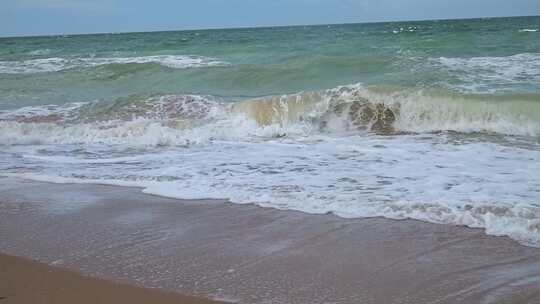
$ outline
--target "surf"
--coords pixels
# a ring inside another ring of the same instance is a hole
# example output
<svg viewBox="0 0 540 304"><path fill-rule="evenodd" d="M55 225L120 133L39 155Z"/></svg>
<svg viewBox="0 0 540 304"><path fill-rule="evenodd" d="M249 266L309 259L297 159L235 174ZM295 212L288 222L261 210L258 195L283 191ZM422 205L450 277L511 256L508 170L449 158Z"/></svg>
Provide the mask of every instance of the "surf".
<svg viewBox="0 0 540 304"><path fill-rule="evenodd" d="M261 97L236 101L209 95L158 95L152 96L136 95L117 99L112 102L96 102L30 107L0 112L0 123L4 132L0 136L0 142L14 144L34 141L63 143L105 143L142 144L146 140L150 143L164 143L149 138L168 138L164 141L169 145L206 142L217 139L230 140L252 140L256 138L291 137L307 137L319 134L377 134L396 135L410 133L456 132L466 134L482 133L509 136L526 136L537 142L540 132L540 95L470 95L446 91L414 90L388 86L368 86L361 84L353 84L325 90Z"/></svg>

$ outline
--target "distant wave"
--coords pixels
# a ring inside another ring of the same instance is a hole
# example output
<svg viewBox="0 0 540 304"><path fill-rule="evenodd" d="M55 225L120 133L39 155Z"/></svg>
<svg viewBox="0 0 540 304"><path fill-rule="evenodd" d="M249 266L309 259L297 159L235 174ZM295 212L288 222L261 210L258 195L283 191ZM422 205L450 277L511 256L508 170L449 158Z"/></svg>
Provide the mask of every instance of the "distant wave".
<svg viewBox="0 0 540 304"><path fill-rule="evenodd" d="M533 82L540 82L540 53L523 53L509 56L495 57L450 58L448 57L442 57L433 59L435 64L450 72L461 80L464 83L457 86L467 91L480 91L489 92L497 85L506 87L509 84L527 84Z"/></svg>
<svg viewBox="0 0 540 304"><path fill-rule="evenodd" d="M29 55L36 56L40 56L49 54L53 51L50 49L38 49L28 52Z"/></svg>
<svg viewBox="0 0 540 304"><path fill-rule="evenodd" d="M418 27L416 26L409 26L407 27L403 27L397 28L393 30L392 31L393 34L405 33L409 32L412 33L417 31L418 29Z"/></svg>
<svg viewBox="0 0 540 304"><path fill-rule="evenodd" d="M36 59L21 61L0 61L0 73L7 74L27 74L49 72L56 72L69 69L78 68L84 68L108 65L113 64L145 64L152 63L175 69L180 69L223 66L229 65L229 63L212 58L197 56L173 55L157 55L155 56L104 58L75 58L71 59L65 58L52 58Z"/></svg>
<svg viewBox="0 0 540 304"><path fill-rule="evenodd" d="M539 30L537 29L520 29L519 32L536 32Z"/></svg>

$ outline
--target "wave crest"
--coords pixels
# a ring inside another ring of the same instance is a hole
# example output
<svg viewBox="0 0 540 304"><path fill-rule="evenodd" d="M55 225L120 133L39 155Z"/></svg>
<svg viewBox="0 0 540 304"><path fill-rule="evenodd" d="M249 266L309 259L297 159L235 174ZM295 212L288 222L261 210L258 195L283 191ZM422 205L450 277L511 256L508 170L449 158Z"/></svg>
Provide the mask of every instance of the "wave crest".
<svg viewBox="0 0 540 304"><path fill-rule="evenodd" d="M257 98L238 102L229 102L217 97L192 95L132 96L118 99L113 102L98 102L24 108L13 111L0 112L0 122L4 131L0 138L0 142L7 143L28 142L28 138L37 138L42 141L126 143L146 141L156 143L146 137L166 138L166 144L185 144L191 142L203 142L214 139L235 140L250 140L261 137L304 136L325 133L371 132L384 134L423 133L450 131L465 133L488 133L539 137L540 133L540 103L537 95L509 95L503 96L467 95L444 92L408 90L385 87L368 87L358 84L328 90Z"/></svg>
<svg viewBox="0 0 540 304"><path fill-rule="evenodd" d="M226 66L230 64L229 63L213 58L197 56L173 55L158 55L154 56L130 57L104 58L53 58L35 59L23 61L0 61L0 74L28 74L48 72L56 72L76 68L88 68L116 64L158 64L169 68L178 69Z"/></svg>
<svg viewBox="0 0 540 304"><path fill-rule="evenodd" d="M262 125L278 124L282 126L308 122L320 129L328 131L348 131L357 129L383 133L412 132L420 133L425 132L453 131L466 133L477 132L499 133L509 135L540 136L540 95L505 95L497 96L460 94L440 91L406 90L388 87L366 87L360 84L356 84L319 92L310 92L261 98L240 103L235 108L245 113Z"/></svg>

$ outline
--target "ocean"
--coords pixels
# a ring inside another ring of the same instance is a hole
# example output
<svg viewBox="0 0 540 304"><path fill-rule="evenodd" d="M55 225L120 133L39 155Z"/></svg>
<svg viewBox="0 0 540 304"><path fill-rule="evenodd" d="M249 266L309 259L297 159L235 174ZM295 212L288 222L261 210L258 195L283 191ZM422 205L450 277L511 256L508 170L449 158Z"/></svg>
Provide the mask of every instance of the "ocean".
<svg viewBox="0 0 540 304"><path fill-rule="evenodd" d="M488 235L508 236L528 246L540 246L540 17L501 18L282 27L37 37L0 38L0 176L61 183L90 183L140 187L146 193L177 198L224 198L236 203L321 214L329 213L348 218L383 217L483 228Z"/></svg>

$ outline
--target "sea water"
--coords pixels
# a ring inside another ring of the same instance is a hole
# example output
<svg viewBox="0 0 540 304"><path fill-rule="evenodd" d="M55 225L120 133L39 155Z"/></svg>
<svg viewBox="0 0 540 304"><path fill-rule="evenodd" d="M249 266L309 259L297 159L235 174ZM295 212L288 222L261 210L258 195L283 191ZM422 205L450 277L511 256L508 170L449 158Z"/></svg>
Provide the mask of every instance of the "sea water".
<svg viewBox="0 0 540 304"><path fill-rule="evenodd" d="M507 18L187 31L13 38L0 38L0 175L63 183L94 183L141 187L144 192L178 198L224 198L236 203L254 203L262 206L354 218L368 217L409 218L438 223L483 228L488 234L509 236L527 245L540 246L540 31L540 17Z"/></svg>

